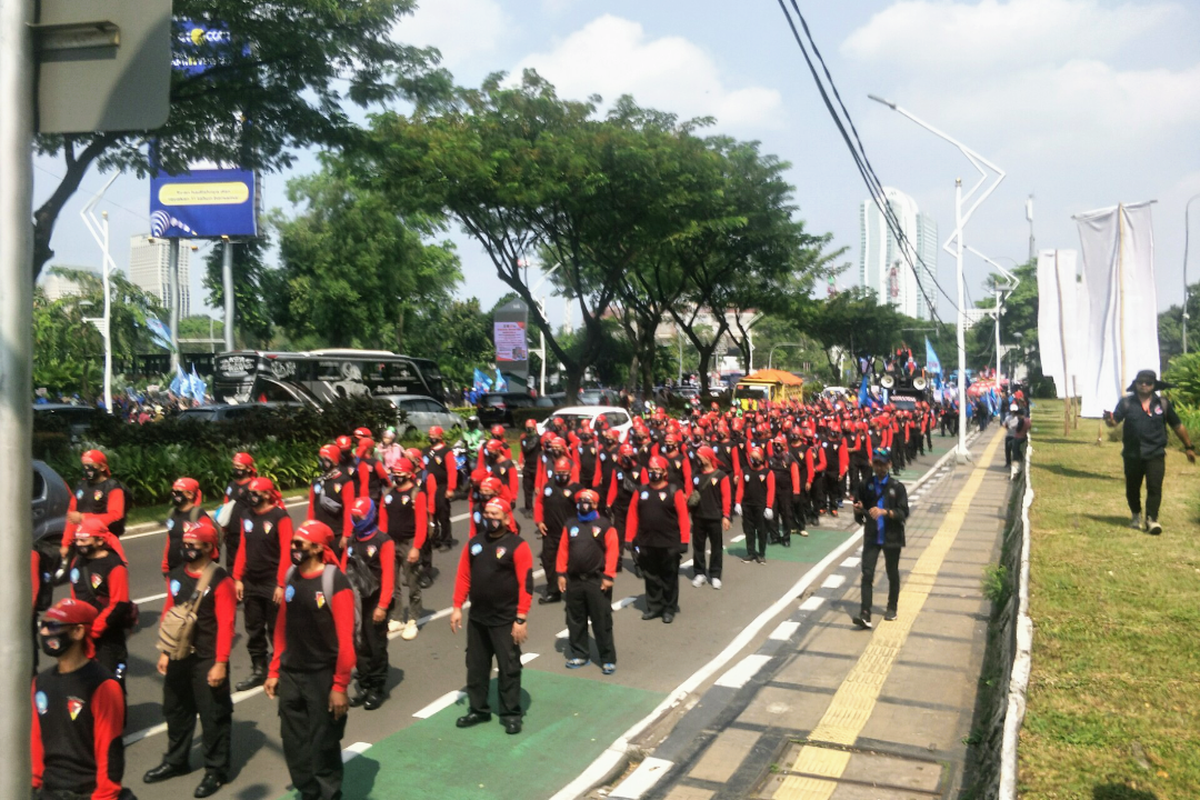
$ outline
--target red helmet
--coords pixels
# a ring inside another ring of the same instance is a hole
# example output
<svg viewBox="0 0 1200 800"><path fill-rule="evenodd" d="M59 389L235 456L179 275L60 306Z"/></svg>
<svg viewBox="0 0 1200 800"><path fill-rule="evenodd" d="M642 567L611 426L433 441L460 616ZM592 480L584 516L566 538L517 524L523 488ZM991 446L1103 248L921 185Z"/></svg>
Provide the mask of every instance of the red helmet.
<svg viewBox="0 0 1200 800"><path fill-rule="evenodd" d="M497 424L492 427L490 432L492 436L502 439L505 435L505 429L503 425Z"/></svg>
<svg viewBox="0 0 1200 800"><path fill-rule="evenodd" d="M595 507L599 502L599 497L598 493L590 489L584 489L576 493L575 500L577 503L588 502Z"/></svg>
<svg viewBox="0 0 1200 800"><path fill-rule="evenodd" d="M503 482L499 479L495 477L486 477L480 484L480 490L487 490L495 495L499 495L503 492L504 486Z"/></svg>
<svg viewBox="0 0 1200 800"><path fill-rule="evenodd" d="M187 528L182 535L183 541L193 541L201 543L207 543L214 546L218 546L218 533L214 524L209 517L205 516L199 518L194 525Z"/></svg>
<svg viewBox="0 0 1200 800"><path fill-rule="evenodd" d="M748 454L751 459L761 460L764 456L762 449L757 447L753 447L749 449Z"/></svg>
<svg viewBox="0 0 1200 800"><path fill-rule="evenodd" d="M534 419L530 418L525 420L525 427L528 429L536 429L538 423Z"/></svg>
<svg viewBox="0 0 1200 800"><path fill-rule="evenodd" d="M664 440L665 444L670 445L678 445L680 441L680 437L675 433L669 433L665 435Z"/></svg>
<svg viewBox="0 0 1200 800"><path fill-rule="evenodd" d="M503 452L506 447L502 441L495 439L491 439L486 442L485 449L487 453L495 454L499 454Z"/></svg>
<svg viewBox="0 0 1200 800"><path fill-rule="evenodd" d="M414 474L413 462L408 457L401 457L393 464L390 471L394 474L399 475L406 475L410 476Z"/></svg>
<svg viewBox="0 0 1200 800"><path fill-rule="evenodd" d="M497 496L490 499L485 506L485 509L499 510L500 511L507 516L511 514L511 504L502 497Z"/></svg>
<svg viewBox="0 0 1200 800"><path fill-rule="evenodd" d="M372 514L374 505L372 500L368 497L360 497L355 500L351 507L350 513L352 517L361 520L365 520Z"/></svg>
<svg viewBox="0 0 1200 800"><path fill-rule="evenodd" d="M567 444L566 440L558 436L556 436L551 439L550 446L553 449L561 449L565 450L567 448Z"/></svg>
<svg viewBox="0 0 1200 800"><path fill-rule="evenodd" d="M332 444L328 444L320 448L319 455L321 457L326 458L336 464L340 461L342 452L338 445Z"/></svg>
<svg viewBox="0 0 1200 800"><path fill-rule="evenodd" d="M337 447L344 452L349 452L353 446L353 442L351 437L343 435L338 437L335 441Z"/></svg>
<svg viewBox="0 0 1200 800"><path fill-rule="evenodd" d="M353 435L358 438L373 438L373 435L369 428L364 427L360 427L354 430Z"/></svg>
<svg viewBox="0 0 1200 800"><path fill-rule="evenodd" d="M404 451L407 457L412 461L413 465L423 462L423 453L420 448L414 447L410 447Z"/></svg>
<svg viewBox="0 0 1200 800"><path fill-rule="evenodd" d="M428 432L428 438L433 441L437 441L443 439L444 433L442 427L438 426L432 426Z"/></svg>
<svg viewBox="0 0 1200 800"><path fill-rule="evenodd" d="M253 458L248 452L238 452L233 457L232 461L234 465L250 468L252 471L255 467L255 463Z"/></svg>
<svg viewBox="0 0 1200 800"><path fill-rule="evenodd" d="M698 458L706 458L711 464L715 465L717 460L715 452L711 447L706 445L698 448L696 452Z"/></svg>
<svg viewBox="0 0 1200 800"><path fill-rule="evenodd" d="M618 453L619 458L633 458L636 453L635 449L631 445L625 444L620 446Z"/></svg>
<svg viewBox="0 0 1200 800"><path fill-rule="evenodd" d="M667 460L660 456L652 456L648 465L650 469L666 471L669 465Z"/></svg>
<svg viewBox="0 0 1200 800"><path fill-rule="evenodd" d="M560 457L553 463L554 472L570 472L573 467L572 463L567 457Z"/></svg>

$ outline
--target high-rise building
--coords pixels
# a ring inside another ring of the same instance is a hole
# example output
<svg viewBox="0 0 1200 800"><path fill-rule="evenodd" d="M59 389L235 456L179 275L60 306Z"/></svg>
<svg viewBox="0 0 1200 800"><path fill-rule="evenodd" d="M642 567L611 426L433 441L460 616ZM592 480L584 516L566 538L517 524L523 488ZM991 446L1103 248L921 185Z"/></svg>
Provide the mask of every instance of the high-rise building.
<svg viewBox="0 0 1200 800"><path fill-rule="evenodd" d="M54 273L52 267L43 271L38 281L49 301L56 301L69 296L81 295L81 287L77 282L67 277ZM95 274L96 270L90 267L82 266L55 265L71 269L87 271Z"/></svg>
<svg viewBox="0 0 1200 800"><path fill-rule="evenodd" d="M859 284L875 291L880 302L889 302L902 313L918 319L931 319L934 310L928 305L931 299L936 305L935 286L938 249L937 224L932 218L920 212L915 201L909 196L891 187L884 187L884 197L897 220L904 242L899 241L889 228L883 215L871 199L864 201L860 208L861 249L859 276ZM916 268L915 272L909 265L910 260ZM905 259L905 249L910 257Z"/></svg>
<svg viewBox="0 0 1200 800"><path fill-rule="evenodd" d="M156 295L165 307L169 308L169 239L153 238L148 234L131 236L130 245L129 278L131 282L149 293ZM179 246L179 289L180 295L179 318L182 319L190 315L190 286L189 265L190 247Z"/></svg>

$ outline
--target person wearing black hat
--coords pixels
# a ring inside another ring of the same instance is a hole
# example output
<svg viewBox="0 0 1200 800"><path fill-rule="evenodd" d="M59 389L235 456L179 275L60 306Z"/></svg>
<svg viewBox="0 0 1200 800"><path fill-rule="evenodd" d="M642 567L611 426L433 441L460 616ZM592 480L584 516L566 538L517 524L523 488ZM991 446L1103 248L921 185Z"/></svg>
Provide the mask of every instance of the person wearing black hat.
<svg viewBox="0 0 1200 800"><path fill-rule="evenodd" d="M870 629L875 569L880 552L884 555L889 587L885 621L896 620L900 587L899 562L901 549L905 546L905 525L909 510L906 487L893 475L889 475L892 454L889 448L881 447L873 452L872 462L873 476L859 485L853 506L855 521L864 526L864 537L862 561L861 607L860 614L852 619L855 625L863 629Z"/></svg>
<svg viewBox="0 0 1200 800"><path fill-rule="evenodd" d="M1157 519L1162 495L1162 485L1165 472L1165 453L1168 442L1167 427L1173 429L1184 445L1188 461L1195 464L1195 451L1187 431L1169 400L1158 395L1158 391L1172 387L1159 379L1153 370L1140 370L1113 412L1105 412L1104 418L1109 428L1124 421L1122 452L1126 482L1126 497L1132 516L1129 527L1143 530L1153 535L1160 535L1163 529ZM1145 519L1142 518L1141 487L1144 478L1146 486Z"/></svg>

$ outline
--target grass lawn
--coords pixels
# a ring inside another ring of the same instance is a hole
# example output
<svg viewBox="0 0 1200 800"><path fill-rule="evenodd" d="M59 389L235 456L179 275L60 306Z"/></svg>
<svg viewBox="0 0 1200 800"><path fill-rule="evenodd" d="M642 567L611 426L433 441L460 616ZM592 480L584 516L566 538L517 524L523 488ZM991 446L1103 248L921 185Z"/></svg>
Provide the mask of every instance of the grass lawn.
<svg viewBox="0 0 1200 800"><path fill-rule="evenodd" d="M1127 527L1130 515L1125 501L1120 441L1111 441L1106 428L1102 445L1096 446L1098 421L1084 420L1064 438L1061 402L1039 400L1034 413L1032 482L1036 496L1032 508L1031 614L1035 626L1032 675L1020 750L1020 791L1023 798L1066 798L1092 800L1183 800L1200 797L1200 493L1200 467L1188 464L1172 432L1160 520L1165 533L1155 538Z"/></svg>

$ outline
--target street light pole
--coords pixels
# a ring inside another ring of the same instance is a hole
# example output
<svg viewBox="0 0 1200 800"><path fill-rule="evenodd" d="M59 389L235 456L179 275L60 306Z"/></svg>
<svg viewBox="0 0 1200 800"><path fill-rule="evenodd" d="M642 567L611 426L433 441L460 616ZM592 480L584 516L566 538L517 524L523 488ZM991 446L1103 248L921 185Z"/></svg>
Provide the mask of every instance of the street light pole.
<svg viewBox="0 0 1200 800"><path fill-rule="evenodd" d="M1183 271L1183 301L1181 322L1182 326L1182 352L1187 355L1188 349L1187 329L1188 313L1188 286L1187 279L1188 251L1190 227L1189 222L1190 206L1192 202L1200 198L1200 193L1191 197L1185 205L1185 241Z"/></svg>
<svg viewBox="0 0 1200 800"><path fill-rule="evenodd" d="M963 228L981 204L991 195L1007 175L1004 171L971 149L891 102L869 94L868 98L883 104L956 147L980 174L980 178L964 197L962 189L962 179L956 179L955 194L955 208L956 228L942 247L945 251L955 256L958 309L957 319L959 431L956 459L960 464L971 459L966 445L966 403L965 380L966 363L965 344L965 281L963 271ZM989 176L988 169L995 173L995 179L971 204L965 211L963 207L988 181ZM951 242L956 242L952 250Z"/></svg>
<svg viewBox="0 0 1200 800"><path fill-rule="evenodd" d="M102 288L104 292L101 331L105 346L104 359L104 401L106 413L112 415L112 350L111 327L111 298L110 275L115 266L110 251L109 229L107 212L102 212L102 221L97 221L93 211L120 173L115 173L97 194L92 197L80 212L81 217L85 225L102 250Z"/></svg>

